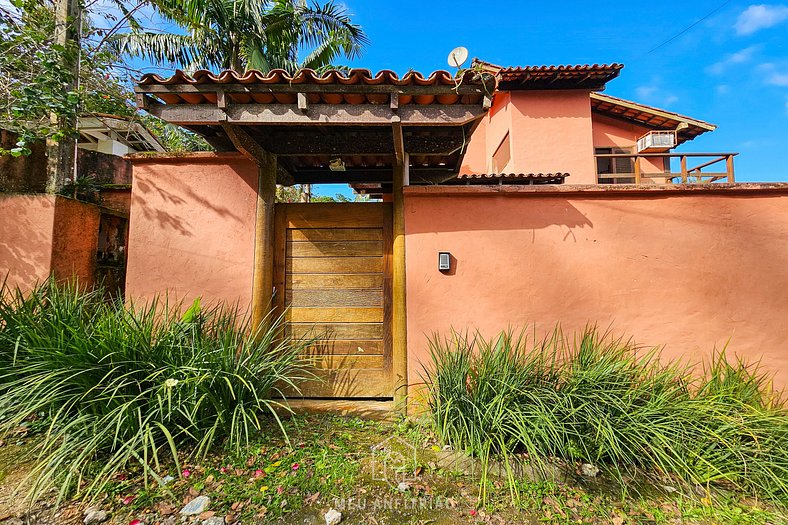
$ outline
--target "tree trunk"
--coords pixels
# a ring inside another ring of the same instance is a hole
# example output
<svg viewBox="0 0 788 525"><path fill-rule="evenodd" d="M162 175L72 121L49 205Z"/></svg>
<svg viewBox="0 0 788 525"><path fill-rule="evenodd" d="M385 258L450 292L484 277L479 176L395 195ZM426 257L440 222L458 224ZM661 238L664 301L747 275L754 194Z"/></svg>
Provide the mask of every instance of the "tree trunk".
<svg viewBox="0 0 788 525"><path fill-rule="evenodd" d="M56 141L47 139L47 179L46 192L51 193L58 193L69 179L75 182L76 174L76 146L77 142L75 134L78 123L76 117L59 117L53 113L50 117L52 124L59 130L65 130L74 131ZM78 89L79 75L79 55L78 50L80 45L81 9L80 0L56 0L55 5L56 24L55 29L55 42L67 50L64 54L65 65L71 73L71 79L69 85L63 87L68 91L74 91ZM72 48L75 52L69 52L68 48Z"/></svg>

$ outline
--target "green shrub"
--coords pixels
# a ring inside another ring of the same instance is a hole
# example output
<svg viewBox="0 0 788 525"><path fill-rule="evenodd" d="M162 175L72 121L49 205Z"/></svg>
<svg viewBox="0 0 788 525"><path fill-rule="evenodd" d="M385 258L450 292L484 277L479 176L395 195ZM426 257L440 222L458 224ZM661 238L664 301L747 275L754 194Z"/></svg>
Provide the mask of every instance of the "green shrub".
<svg viewBox="0 0 788 525"><path fill-rule="evenodd" d="M522 333L505 332L492 339L454 332L444 339L436 335L430 340L431 360L425 371L429 408L439 437L454 447L478 455L485 466L492 456L502 458L508 466L511 455L526 456L536 468L546 467L546 457L602 465L619 480L639 469L697 484L722 483L788 503L788 412L782 404L767 395L767 378L742 362L729 363L724 352L716 353L709 368L699 377L686 365L661 363L656 350L644 351L630 341L608 337L592 327L570 342L557 330L544 340L529 339Z"/></svg>
<svg viewBox="0 0 788 525"><path fill-rule="evenodd" d="M50 422L40 445L32 476L34 498L56 483L61 499L75 490L89 497L98 493L107 480L123 469L142 468L146 480L159 479L162 456L178 461L178 453L202 456L218 444L236 449L248 443L253 434L274 427L283 431L275 412L277 388L282 384L295 388L300 368L297 355L305 343L283 337L281 319L270 319L256 333L250 333L248 321L223 308L201 308L198 301L182 315L164 301L153 301L144 307L127 307L119 300L106 301L101 290L84 292L49 282L27 295L2 290L0 297L0 434L10 431L35 414L46 414Z"/></svg>

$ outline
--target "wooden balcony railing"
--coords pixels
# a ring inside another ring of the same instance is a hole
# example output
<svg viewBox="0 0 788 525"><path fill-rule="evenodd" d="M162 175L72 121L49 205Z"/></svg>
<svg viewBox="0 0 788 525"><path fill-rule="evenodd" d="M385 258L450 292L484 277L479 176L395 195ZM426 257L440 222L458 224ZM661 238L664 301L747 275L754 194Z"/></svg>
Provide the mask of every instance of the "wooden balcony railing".
<svg viewBox="0 0 788 525"><path fill-rule="evenodd" d="M662 179L662 182L689 184L710 183L720 181L731 183L735 182L733 159L738 153L643 153L639 154L617 153L609 154L596 154L597 164L597 179L599 183L630 183L641 184L644 179ZM680 172L671 172L670 160L674 158L679 158ZM664 171L658 171L653 162L661 159L664 164ZM703 171L711 168L720 169L723 162L725 171ZM604 164L608 164L609 169L600 169ZM608 162L600 162L601 159L609 159ZM622 168L622 159L626 167Z"/></svg>

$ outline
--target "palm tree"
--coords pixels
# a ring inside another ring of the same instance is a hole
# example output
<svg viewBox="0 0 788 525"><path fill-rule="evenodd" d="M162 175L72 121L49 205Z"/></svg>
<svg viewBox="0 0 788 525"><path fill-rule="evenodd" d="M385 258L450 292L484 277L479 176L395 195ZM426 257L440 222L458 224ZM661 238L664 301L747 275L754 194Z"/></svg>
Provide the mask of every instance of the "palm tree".
<svg viewBox="0 0 788 525"><path fill-rule="evenodd" d="M324 5L314 4L308 5L305 0L151 0L165 19L183 28L184 34L148 32L135 25L130 32L113 37L117 52L163 63L170 63L188 70L205 69L230 69L240 72L252 69L266 72L279 67L292 73L302 68L322 69L330 66L335 59L341 56L351 59L357 57L368 40L360 26L353 24L346 10L330 0ZM299 50L309 50L308 55L303 60L299 60Z"/></svg>

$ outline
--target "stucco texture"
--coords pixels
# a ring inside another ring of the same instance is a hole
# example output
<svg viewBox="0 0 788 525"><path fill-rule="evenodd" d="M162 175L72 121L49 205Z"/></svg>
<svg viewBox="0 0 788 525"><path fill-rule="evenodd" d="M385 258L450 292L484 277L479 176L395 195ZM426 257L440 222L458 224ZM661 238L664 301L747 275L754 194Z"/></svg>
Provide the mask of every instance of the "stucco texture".
<svg viewBox="0 0 788 525"><path fill-rule="evenodd" d="M7 285L13 289L17 287L24 291L28 291L38 282L45 280L49 276L52 257L52 244L56 197L52 195L24 195L0 194L0 280L7 279Z"/></svg>
<svg viewBox="0 0 788 525"><path fill-rule="evenodd" d="M596 184L595 147L631 147L644 131L633 125L592 114L589 91L580 90L557 90L553 91L522 91L496 93L491 110L483 117L469 142L461 170L464 174L493 173L500 170L509 173L570 173L567 184ZM506 167L495 171L491 159L508 132L511 156Z"/></svg>
<svg viewBox="0 0 788 525"><path fill-rule="evenodd" d="M632 337L641 345L664 345L664 357L701 361L728 343L728 351L761 363L776 374L777 387L788 386L788 270L788 195L784 193L751 195L719 194L653 195L511 194L441 196L436 193L406 194L405 207L407 268L409 383L417 384L427 355L427 336L436 331L479 329L488 336L508 327L534 324L541 333L560 323L566 333L577 331L589 323ZM455 266L447 275L437 271L438 251L451 251Z"/></svg>
<svg viewBox="0 0 788 525"><path fill-rule="evenodd" d="M92 286L95 281L96 253L100 212L96 206L60 196L48 195L8 195L0 195L0 280L6 278L8 287L28 291L51 275L61 281L76 279L83 286Z"/></svg>
<svg viewBox="0 0 788 525"><path fill-rule="evenodd" d="M165 158L159 157L134 159L126 288L126 300L144 301L165 293L170 301L192 302L197 296L210 303L222 302L247 308L251 301L252 277L254 261L254 233L257 179L257 170L254 164L239 155L217 154Z"/></svg>

